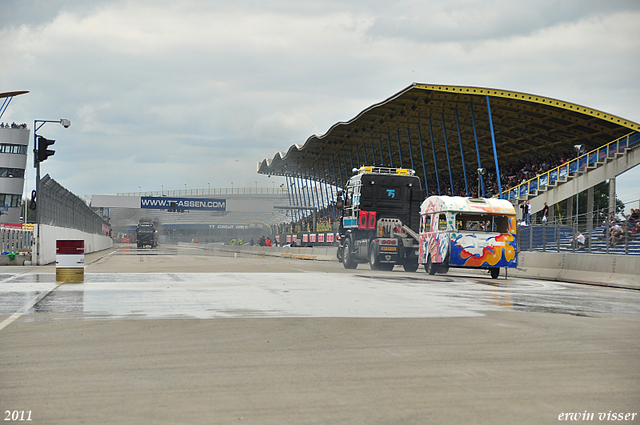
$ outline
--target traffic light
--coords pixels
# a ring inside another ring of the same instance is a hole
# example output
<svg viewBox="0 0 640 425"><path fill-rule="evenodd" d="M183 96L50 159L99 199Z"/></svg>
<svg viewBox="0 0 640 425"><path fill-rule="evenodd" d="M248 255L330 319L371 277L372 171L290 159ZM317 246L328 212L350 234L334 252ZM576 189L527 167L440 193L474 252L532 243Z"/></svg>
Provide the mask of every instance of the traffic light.
<svg viewBox="0 0 640 425"><path fill-rule="evenodd" d="M51 145L55 144L55 140L46 139L46 138L40 136L38 137L37 160L39 162L46 160L50 156L54 155L55 151L46 149Z"/></svg>

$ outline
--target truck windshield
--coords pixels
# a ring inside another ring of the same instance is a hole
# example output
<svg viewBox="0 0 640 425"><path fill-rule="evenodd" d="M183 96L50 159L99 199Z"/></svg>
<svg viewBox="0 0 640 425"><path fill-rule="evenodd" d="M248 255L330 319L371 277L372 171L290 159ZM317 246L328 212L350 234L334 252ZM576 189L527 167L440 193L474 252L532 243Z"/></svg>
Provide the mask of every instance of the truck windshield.
<svg viewBox="0 0 640 425"><path fill-rule="evenodd" d="M507 233L508 229L509 217L504 215L472 214L458 214L456 217L456 230L460 231L481 232L490 232Z"/></svg>

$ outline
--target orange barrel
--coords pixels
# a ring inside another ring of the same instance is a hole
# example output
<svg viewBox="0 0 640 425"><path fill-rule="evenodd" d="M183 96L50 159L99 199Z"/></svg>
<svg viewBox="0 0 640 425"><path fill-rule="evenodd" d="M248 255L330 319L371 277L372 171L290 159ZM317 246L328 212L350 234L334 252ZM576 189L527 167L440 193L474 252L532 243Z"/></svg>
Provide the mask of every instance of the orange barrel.
<svg viewBox="0 0 640 425"><path fill-rule="evenodd" d="M84 279L84 240L57 240L56 245L56 282L69 282L82 283Z"/></svg>

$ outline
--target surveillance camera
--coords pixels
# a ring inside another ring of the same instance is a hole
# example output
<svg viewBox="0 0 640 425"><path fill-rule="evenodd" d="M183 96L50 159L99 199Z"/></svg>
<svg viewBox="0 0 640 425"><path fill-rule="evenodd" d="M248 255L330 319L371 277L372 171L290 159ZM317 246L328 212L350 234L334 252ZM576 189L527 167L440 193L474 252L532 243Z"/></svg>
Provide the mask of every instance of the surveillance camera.
<svg viewBox="0 0 640 425"><path fill-rule="evenodd" d="M70 127L70 121L67 119L61 119L61 125L62 123L63 127L68 128Z"/></svg>

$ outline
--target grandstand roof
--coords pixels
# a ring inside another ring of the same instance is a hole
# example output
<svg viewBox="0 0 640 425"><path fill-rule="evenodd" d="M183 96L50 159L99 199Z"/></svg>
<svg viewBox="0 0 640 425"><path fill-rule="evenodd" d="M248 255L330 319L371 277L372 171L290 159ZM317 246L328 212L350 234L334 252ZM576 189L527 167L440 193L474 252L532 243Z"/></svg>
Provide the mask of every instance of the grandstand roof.
<svg viewBox="0 0 640 425"><path fill-rule="evenodd" d="M420 141L421 139L427 176L431 179L434 170L433 165L432 136L436 155L438 172L447 172L447 144L452 173L462 173L461 144L468 175L476 172L477 160L473 121L474 120L482 166L492 168L494 161L490 125L493 124L499 164L512 163L534 156L572 152L575 144L584 144L587 151L639 130L640 124L610 114L572 103L541 96L505 90L475 87L436 85L414 83L380 103L370 106L348 122L337 122L323 136L313 135L302 146L294 144L285 152L279 152L272 158L258 163L258 173L264 174L309 177L341 186L338 167L346 180L351 174L351 159L354 167L362 165L390 165L389 156L391 151L393 166L400 167L400 152L403 166L409 168L413 156L413 167L420 177L424 178ZM487 98L490 106L491 119L488 111Z"/></svg>
<svg viewBox="0 0 640 425"><path fill-rule="evenodd" d="M0 98L4 98L11 97L23 94L29 93L29 91L13 91L11 92L4 92L0 93Z"/></svg>

